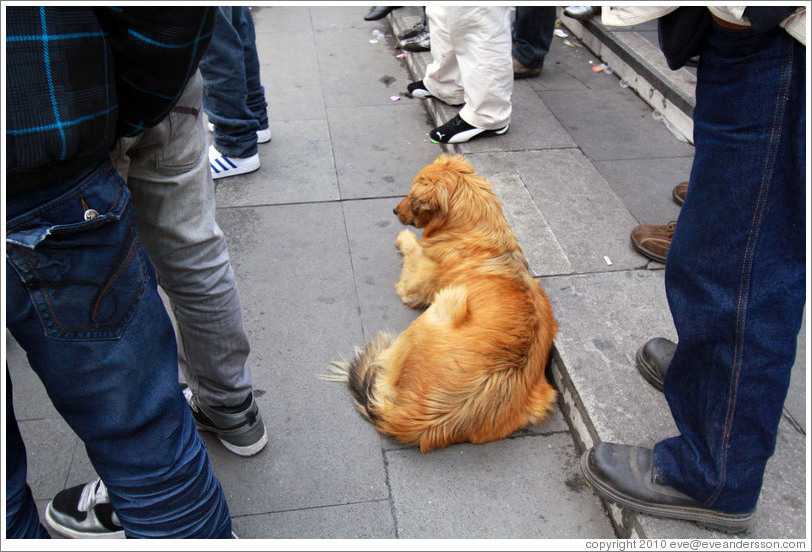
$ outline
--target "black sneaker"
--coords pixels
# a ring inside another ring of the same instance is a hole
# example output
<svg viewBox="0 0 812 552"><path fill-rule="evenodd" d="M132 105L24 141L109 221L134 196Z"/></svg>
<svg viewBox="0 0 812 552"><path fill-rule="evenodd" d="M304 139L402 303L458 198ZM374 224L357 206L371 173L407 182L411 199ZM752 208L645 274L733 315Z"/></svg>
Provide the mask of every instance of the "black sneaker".
<svg viewBox="0 0 812 552"><path fill-rule="evenodd" d="M432 130L429 134L430 140L434 143L447 143L451 144L467 142L475 138L499 135L505 134L509 128L509 124L500 129L492 130L482 129L471 125L464 121L458 114L445 124Z"/></svg>
<svg viewBox="0 0 812 552"><path fill-rule="evenodd" d="M106 487L99 478L95 481L60 491L47 506L45 516L47 523L54 531L67 538L125 538L124 531L110 503Z"/></svg>
<svg viewBox="0 0 812 552"><path fill-rule="evenodd" d="M425 86L422 80L410 83L407 87L407 91L411 97L419 99L425 99L434 98Z"/></svg>
<svg viewBox="0 0 812 552"><path fill-rule="evenodd" d="M260 452L267 443L267 433L257 406L254 400L253 393L239 406L230 408L222 407L208 407L197 402L187 384L181 384L182 389L199 429L215 433L222 444L230 451L241 456L252 456Z"/></svg>

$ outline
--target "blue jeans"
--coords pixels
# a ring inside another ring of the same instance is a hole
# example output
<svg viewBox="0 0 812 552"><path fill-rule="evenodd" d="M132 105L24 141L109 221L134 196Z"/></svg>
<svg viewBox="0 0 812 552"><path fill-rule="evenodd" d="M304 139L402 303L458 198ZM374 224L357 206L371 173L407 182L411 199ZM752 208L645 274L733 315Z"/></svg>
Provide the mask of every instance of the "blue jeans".
<svg viewBox="0 0 812 552"><path fill-rule="evenodd" d="M260 78L260 70L253 19L248 6L218 7L211 41L199 65L204 81L203 107L211 123L215 124L214 143L219 152L231 157L244 158L255 155L257 151L256 131L268 128L267 104Z"/></svg>
<svg viewBox="0 0 812 552"><path fill-rule="evenodd" d="M545 57L549 51L554 32L557 10L555 6L516 6L513 34L513 43L512 54L514 58L526 67L535 69L543 67Z"/></svg>
<svg viewBox="0 0 812 552"><path fill-rule="evenodd" d="M694 124L696 151L687 194L666 261L665 287L680 342L665 376L664 391L680 435L655 444L653 463L668 483L712 509L728 513L747 513L756 507L768 458L773 454L805 303L805 48L781 29L761 33L729 30L714 24L706 48L700 55Z"/></svg>
<svg viewBox="0 0 812 552"><path fill-rule="evenodd" d="M93 466L108 488L110 498L128 537L166 537L231 538L231 523L225 496L210 467L208 455L177 381L178 358L173 328L158 293L153 268L139 242L129 192L109 158L62 188L65 192L45 202L16 196L7 200L7 327L27 354L29 363L41 380L54 406L84 443ZM10 538L44 536L25 476L25 450L9 400L7 439L7 528Z"/></svg>

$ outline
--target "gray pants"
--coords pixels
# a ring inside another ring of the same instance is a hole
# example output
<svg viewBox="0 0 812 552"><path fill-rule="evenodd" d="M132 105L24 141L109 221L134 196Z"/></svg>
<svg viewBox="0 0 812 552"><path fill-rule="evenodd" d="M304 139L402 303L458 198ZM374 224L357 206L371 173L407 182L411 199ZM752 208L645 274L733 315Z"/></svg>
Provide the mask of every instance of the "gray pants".
<svg viewBox="0 0 812 552"><path fill-rule="evenodd" d="M250 347L243 323L242 307L224 236L215 219L215 199L207 152L208 138L201 106L203 85L199 71L190 81L179 102L159 125L135 137L120 139L113 154L116 167L131 190L139 236L157 272L159 283L168 296L176 323L180 368L197 400L210 407L240 405L252 391L248 358Z"/></svg>

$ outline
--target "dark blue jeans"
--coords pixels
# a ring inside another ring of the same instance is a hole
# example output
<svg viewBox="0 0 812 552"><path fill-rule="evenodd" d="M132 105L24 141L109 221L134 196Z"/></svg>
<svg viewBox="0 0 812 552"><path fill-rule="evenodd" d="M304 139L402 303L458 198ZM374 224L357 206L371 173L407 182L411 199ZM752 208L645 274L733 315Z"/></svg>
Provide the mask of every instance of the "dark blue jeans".
<svg viewBox="0 0 812 552"><path fill-rule="evenodd" d="M529 68L542 68L551 44L556 20L556 6L516 6L513 34L513 46L512 51L513 57L523 65Z"/></svg>
<svg viewBox="0 0 812 552"><path fill-rule="evenodd" d="M211 122L215 125L214 142L219 152L228 156L240 158L250 157L257 153L256 131L269 127L264 89L261 84L254 23L250 10L245 6L218 7L211 41L199 65L204 81L203 107Z"/></svg>
<svg viewBox="0 0 812 552"><path fill-rule="evenodd" d="M41 380L54 406L84 443L93 466L108 488L110 499L129 537L164 537L231 538L231 523L225 496L210 467L208 456L178 382L178 359L173 327L157 291L155 273L137 236L129 190L108 159L61 188L64 192L46 200L12 197L7 202L7 327L28 355L28 362ZM48 536L41 526L26 478L25 449L8 396L6 429L7 533L11 538Z"/></svg>
<svg viewBox="0 0 812 552"><path fill-rule="evenodd" d="M805 303L806 256L805 245L805 48L780 28L762 33L724 29L714 23L706 48L700 55L694 116L695 156L687 197L681 211L666 263L665 288L680 342L665 376L664 391L680 435L655 444L654 464L668 483L709 507L726 513L747 513L756 507L768 458L773 454Z"/></svg>

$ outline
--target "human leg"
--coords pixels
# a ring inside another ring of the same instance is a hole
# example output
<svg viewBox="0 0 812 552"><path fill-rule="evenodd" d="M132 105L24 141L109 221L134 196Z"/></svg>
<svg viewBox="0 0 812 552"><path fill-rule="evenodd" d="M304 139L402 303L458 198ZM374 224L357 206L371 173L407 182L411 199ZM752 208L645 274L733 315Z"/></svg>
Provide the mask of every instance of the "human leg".
<svg viewBox="0 0 812 552"><path fill-rule="evenodd" d="M756 507L767 460L772 454L788 385L805 301L804 198L805 49L781 29L758 34L733 31L714 25L698 69L697 106L694 113L696 152L689 188L670 249L666 269L666 291L680 340L665 376L665 394L681 435L656 444L653 461L666 482L710 507L729 513L749 512Z"/></svg>
<svg viewBox="0 0 812 552"><path fill-rule="evenodd" d="M431 48L432 62L427 66L425 75L422 82L431 95L444 102L451 105L463 104L464 98L464 91L461 84L459 67L453 48L448 21L449 8L440 6L430 5L425 8L431 31Z"/></svg>
<svg viewBox="0 0 812 552"><path fill-rule="evenodd" d="M805 49L780 28L761 33L730 31L714 24L700 59L694 120L696 151L689 187L666 264L666 291L679 340L664 376L664 392L680 435L657 443L653 449L603 442L586 451L580 462L585 478L600 496L621 506L652 515L689 520L723 531L740 532L751 526L767 461L773 453L805 302L805 89Z"/></svg>
<svg viewBox="0 0 812 552"><path fill-rule="evenodd" d="M464 105L459 114L464 121L477 128L488 130L502 129L510 123L513 80L511 53L510 7L460 7L449 9L449 26L464 89Z"/></svg>
<svg viewBox="0 0 812 552"><path fill-rule="evenodd" d="M240 23L241 13L240 7L222 6L217 9L212 38L199 66L205 83L203 105L209 119L215 126L214 145L221 154L236 158L248 158L257 154L256 132L261 126L248 106L248 86L244 56L245 56L243 42L235 26Z"/></svg>
<svg viewBox="0 0 812 552"><path fill-rule="evenodd" d="M543 67L545 57L549 51L555 26L557 8L553 6L517 6L516 10L512 37L513 41L512 52L513 58L527 68L539 69Z"/></svg>
<svg viewBox="0 0 812 552"><path fill-rule="evenodd" d="M235 18L235 27L243 46L246 81L246 105L259 124L259 130L269 128L267 109L267 102L265 96L265 90L261 83L259 59L256 44L256 36L253 18L249 7L245 6L239 7L234 6L234 10L239 12L239 16Z"/></svg>
<svg viewBox="0 0 812 552"><path fill-rule="evenodd" d="M209 421L228 416L230 433L217 432L223 444L238 455L256 454L268 442L265 428L253 398L249 362L250 344L244 327L242 305L225 238L215 219L214 188L205 152L206 132L200 112L202 81L197 74L190 82L179 101L166 120L138 137L121 139L116 149L116 164L132 192L139 235L156 268L160 285L167 293L177 324L179 361L193 398L189 401L200 427L199 410L209 413L205 429L212 430ZM211 409L229 409L222 417Z"/></svg>
<svg viewBox="0 0 812 552"><path fill-rule="evenodd" d="M30 364L43 383L55 407L85 444L91 463L110 489L110 498L129 537L230 537L231 525L224 493L212 472L206 452L177 381L177 352L171 323L157 293L154 272L138 240L129 193L109 160L81 177L69 191L46 203L26 204L24 200L10 199L7 208L7 327L26 352Z"/></svg>

